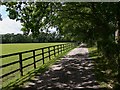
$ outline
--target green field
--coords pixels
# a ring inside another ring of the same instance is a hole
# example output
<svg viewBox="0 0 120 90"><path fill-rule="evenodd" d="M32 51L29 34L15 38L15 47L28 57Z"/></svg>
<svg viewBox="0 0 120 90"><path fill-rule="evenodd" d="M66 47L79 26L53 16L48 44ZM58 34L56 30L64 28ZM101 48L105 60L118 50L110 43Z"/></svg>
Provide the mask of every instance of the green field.
<svg viewBox="0 0 120 90"><path fill-rule="evenodd" d="M0 45L2 48L2 54L4 55L5 54L9 54L23 51L35 49L44 47L56 45L61 44L65 44L63 43L24 43L22 44L0 44Z"/></svg>
<svg viewBox="0 0 120 90"><path fill-rule="evenodd" d="M14 53L20 52L24 51L31 50L44 47L57 45L60 44L66 44L64 43L25 43L23 44L0 44L0 48L2 45L2 55L4 55ZM5 86L12 81L18 78L20 78L20 71L17 72L6 77L2 79L2 83L4 87ZM4 74L8 73L17 69L19 69L19 63L16 63L16 64L6 67L3 69L2 68L2 73L0 73L0 76ZM5 64L10 63L16 61L20 60L19 59L19 56L17 55L13 56L10 57L4 58L1 60L0 59L0 63L2 60L2 64ZM24 75L28 73L30 71L34 69L34 66L32 65L23 69L23 73ZM33 58L29 59L25 61L21 62L23 63L23 66L25 66L29 64L33 63ZM29 57L33 55L33 53L31 52L29 53L22 54L22 57L23 59ZM36 63L36 67L40 67L41 66L43 62L41 61ZM42 58L41 54L39 57L38 55L35 59L37 60ZM39 50L34 53L39 54L41 53L41 50ZM45 60L45 63L49 61L49 60L47 57ZM46 53L45 56L48 56L48 53ZM45 49L46 52L48 49ZM52 47L51 50L53 49ZM51 54L53 53L52 51Z"/></svg>

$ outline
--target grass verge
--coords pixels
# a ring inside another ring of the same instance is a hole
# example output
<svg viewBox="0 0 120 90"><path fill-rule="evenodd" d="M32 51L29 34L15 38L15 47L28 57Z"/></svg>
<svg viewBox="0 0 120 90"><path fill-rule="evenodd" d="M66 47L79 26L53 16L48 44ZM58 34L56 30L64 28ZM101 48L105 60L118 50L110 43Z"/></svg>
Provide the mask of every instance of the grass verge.
<svg viewBox="0 0 120 90"><path fill-rule="evenodd" d="M107 90L111 89L110 90L113 88L115 80L116 74L116 70L113 68L117 68L114 66L114 63L110 65L111 64L107 62L109 61L107 60L99 54L96 47L92 47L88 48L89 50L89 56L94 62L94 71L97 82L100 84L100 88L106 88Z"/></svg>

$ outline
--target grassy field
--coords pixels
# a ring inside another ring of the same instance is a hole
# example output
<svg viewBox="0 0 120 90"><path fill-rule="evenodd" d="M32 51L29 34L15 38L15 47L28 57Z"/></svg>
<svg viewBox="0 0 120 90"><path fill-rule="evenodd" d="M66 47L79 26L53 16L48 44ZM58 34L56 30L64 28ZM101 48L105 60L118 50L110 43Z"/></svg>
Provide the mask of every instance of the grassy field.
<svg viewBox="0 0 120 90"><path fill-rule="evenodd" d="M23 44L0 44L0 45L2 48L2 55L4 55L14 53L20 52L24 51L31 50L39 48L47 47L48 46L52 46L60 44L65 44L63 43L25 43ZM11 57L9 57L4 60L3 58L2 63L3 64L10 62L11 62L11 60L14 61L14 59L18 59L18 57L14 56L12 56L10 60L10 58ZM30 54L31 53L27 53L23 55L23 58L30 56L32 53ZM39 51L35 53L39 53L42 51Z"/></svg>
<svg viewBox="0 0 120 90"><path fill-rule="evenodd" d="M0 45L2 48L2 54L4 55L5 54L9 54L23 51L35 49L44 47L56 45L61 44L65 44L63 43L25 43L23 44L0 44Z"/></svg>
<svg viewBox="0 0 120 90"><path fill-rule="evenodd" d="M0 44L0 48L2 45L2 55L4 55L14 53L20 52L24 51L31 50L44 47L57 45L60 44L66 44L64 43L26 43L24 44ZM16 79L21 77L20 74L19 70L18 72L17 72L2 79L2 83L3 87L10 83L12 81ZM0 73L0 76L9 72L13 71L17 69L19 69L19 63L16 63L16 64L6 67L3 69L2 68L2 73ZM5 64L10 63L16 61L20 60L19 59L18 55L14 56L12 56L7 58L3 58L1 61L0 59L0 63L2 60L2 64ZM34 66L32 65L28 67L23 69L23 73L24 75L28 73L29 72L35 68L33 68ZM22 62L23 64L23 66L25 66L29 64L33 63L33 57L32 59L28 59L28 60ZM26 53L22 55L23 59L28 57L32 56L32 52L28 53ZM39 67L42 65L42 61L38 62L37 61L36 66ZM42 56L38 56L34 59L38 60L38 59L42 58ZM35 52L36 54L41 53L41 50L39 50ZM50 60L47 59L45 59L45 63L46 63ZM45 56L48 56L48 54L45 54ZM47 51L47 50L48 49L44 50ZM52 48L50 49L52 50ZM52 53L54 52L50 52Z"/></svg>

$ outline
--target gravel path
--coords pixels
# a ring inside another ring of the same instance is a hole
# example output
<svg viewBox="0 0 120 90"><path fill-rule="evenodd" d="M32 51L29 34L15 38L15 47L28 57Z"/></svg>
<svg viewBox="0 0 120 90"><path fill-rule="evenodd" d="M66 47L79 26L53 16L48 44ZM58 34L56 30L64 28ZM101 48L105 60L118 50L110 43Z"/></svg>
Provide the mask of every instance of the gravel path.
<svg viewBox="0 0 120 90"><path fill-rule="evenodd" d="M76 90L74 89L87 90L103 90L105 89L100 89L98 84L95 80L94 74L93 74L92 70L94 69L94 65L91 63L93 62L88 59L88 49L84 47L81 46L80 48L76 48L69 52L65 57L61 58L62 60L58 62L51 66L49 70L44 73L44 74L36 76L36 79L29 82L29 84L22 89L24 90Z"/></svg>

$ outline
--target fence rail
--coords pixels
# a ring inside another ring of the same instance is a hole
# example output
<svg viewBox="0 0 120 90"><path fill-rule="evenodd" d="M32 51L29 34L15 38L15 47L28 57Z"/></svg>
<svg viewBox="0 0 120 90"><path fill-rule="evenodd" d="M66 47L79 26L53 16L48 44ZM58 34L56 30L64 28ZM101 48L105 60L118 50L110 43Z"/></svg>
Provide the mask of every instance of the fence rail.
<svg viewBox="0 0 120 90"><path fill-rule="evenodd" d="M0 69L2 69L15 64L19 63L19 68L15 70L11 71L8 73L1 75L0 78L1 79L7 76L19 71L21 76L25 75L23 73L23 69L29 66L33 65L35 70L36 68L36 63L40 61L42 61L43 64L45 64L45 58L49 58L50 61L52 55L53 57L53 55L56 56L57 52L59 54L66 50L67 50L74 47L76 45L74 43L70 43L68 44L63 44L52 46L42 48L31 50L26 51L22 52L14 53L13 54L1 55L0 58L3 58L1 59L8 57L14 56L18 56L19 58L19 60L17 61L11 62L0 66ZM28 61L26 60L31 59L32 57L33 61L33 62L24 66L23 65L23 61ZM23 54L28 53L30 53L31 51L32 55L32 56L27 57L23 59ZM37 60L36 59L37 56L40 56L43 57ZM42 51L38 54L36 54L36 50L37 51L40 50ZM48 54L49 55L45 56L46 52ZM44 50L47 49L47 51ZM51 49L52 47L52 51ZM54 53L51 53L52 52Z"/></svg>

